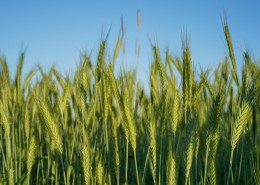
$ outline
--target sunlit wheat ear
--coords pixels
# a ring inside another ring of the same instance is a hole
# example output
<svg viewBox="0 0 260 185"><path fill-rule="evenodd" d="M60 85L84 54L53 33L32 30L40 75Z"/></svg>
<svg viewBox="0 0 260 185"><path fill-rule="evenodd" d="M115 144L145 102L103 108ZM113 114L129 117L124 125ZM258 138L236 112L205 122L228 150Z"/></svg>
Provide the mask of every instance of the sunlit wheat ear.
<svg viewBox="0 0 260 185"><path fill-rule="evenodd" d="M119 36L117 40L116 46L114 51L113 60L115 62L117 60L120 49L121 48L122 38Z"/></svg>
<svg viewBox="0 0 260 185"><path fill-rule="evenodd" d="M219 143L220 137L220 133L217 131L214 132L216 133L211 133L210 140L211 140L209 146L209 163L208 167L209 171L209 184L212 185L217 185L217 178L216 163L216 159L217 151Z"/></svg>
<svg viewBox="0 0 260 185"><path fill-rule="evenodd" d="M19 102L20 104L22 96L21 93L21 85L22 73L22 69L24 61L24 57L25 53L23 51L20 56L19 61L16 68L15 81L16 93L15 91L16 95L18 104Z"/></svg>
<svg viewBox="0 0 260 185"><path fill-rule="evenodd" d="M114 145L113 149L114 163L114 169L115 171L118 184L119 184L120 172L120 161L119 154L118 137L117 131L118 125L117 121L118 117L116 120L113 113L110 114L112 114L111 118L112 128L113 144Z"/></svg>
<svg viewBox="0 0 260 185"><path fill-rule="evenodd" d="M198 99L202 91L205 86L207 81L206 78L205 76L204 78L204 74L201 78L202 78L197 88L196 89L192 98L192 104L195 110L196 109L198 108Z"/></svg>
<svg viewBox="0 0 260 185"><path fill-rule="evenodd" d="M70 84L71 83L67 82L64 88L65 88L64 91L64 93L61 101L59 105L60 107L59 106L61 114L63 114L64 111L66 107L68 100L68 99L70 95Z"/></svg>
<svg viewBox="0 0 260 185"><path fill-rule="evenodd" d="M244 98L248 98L247 97L249 91L250 85L250 78L249 71L248 67L244 66L242 70L242 95L240 95Z"/></svg>
<svg viewBox="0 0 260 185"><path fill-rule="evenodd" d="M188 43L188 39L186 38L184 38L183 41L183 71L182 75L183 85L182 85L183 90L183 94L184 110L186 113L189 104L192 93L193 84L194 76L192 68L192 64L190 50Z"/></svg>
<svg viewBox="0 0 260 185"><path fill-rule="evenodd" d="M102 80L102 92L103 104L103 108L104 118L103 118L105 122L107 121L108 113L108 91L107 78L107 74L105 69L103 69L102 77L101 82Z"/></svg>
<svg viewBox="0 0 260 185"><path fill-rule="evenodd" d="M128 135L130 143L134 151L136 150L136 133L135 126L130 110L129 98L129 94L126 88L124 88L123 91L123 99L122 101L124 114L125 128L126 126L125 131L128 132Z"/></svg>
<svg viewBox="0 0 260 185"><path fill-rule="evenodd" d="M82 151L81 149L81 154L82 164L84 175L85 185L90 185L91 183L90 179L91 173L91 167L90 156L90 152L88 146L83 146Z"/></svg>
<svg viewBox="0 0 260 185"><path fill-rule="evenodd" d="M166 166L166 179L167 185L177 185L178 177L178 170L176 158L174 154L173 155L171 151L170 152L169 150L168 155Z"/></svg>
<svg viewBox="0 0 260 185"><path fill-rule="evenodd" d="M111 65L108 68L108 77L109 83L112 89L113 94L115 98L119 108L123 107L122 106L122 103L120 98L118 85L115 78L113 73L113 69ZM122 112L120 111L119 111L120 113Z"/></svg>
<svg viewBox="0 0 260 185"><path fill-rule="evenodd" d="M195 123L190 119L188 123L187 124L186 133L185 150L185 178L186 178L185 182L187 182L184 184L187 184L190 177L190 172L192 164L193 158L195 147L195 136L194 125Z"/></svg>
<svg viewBox="0 0 260 185"><path fill-rule="evenodd" d="M233 68L233 70L232 74L234 79L238 86L240 86L240 84L238 79L237 70L236 61L233 48L232 43L231 37L230 34L229 29L226 18L223 18L223 27L227 43L229 51L229 56L231 60Z"/></svg>
<svg viewBox="0 0 260 185"><path fill-rule="evenodd" d="M216 170L216 166L214 161L210 161L208 165L209 171L209 179L208 184L211 185L217 185L217 179Z"/></svg>
<svg viewBox="0 0 260 185"><path fill-rule="evenodd" d="M27 171L28 175L30 175L33 165L35 161L36 151L37 143L36 145L36 140L34 136L32 136L30 140L29 150L28 151L27 166Z"/></svg>
<svg viewBox="0 0 260 185"><path fill-rule="evenodd" d="M45 126L50 137L52 142L50 143L51 145L51 149L53 150L57 150L61 155L63 152L63 148L62 139L59 133L58 125L60 124L54 122L53 118L52 118L50 113L45 102L42 100L43 101L39 101L38 103L40 110L41 117L42 117L45 124Z"/></svg>
<svg viewBox="0 0 260 185"><path fill-rule="evenodd" d="M156 128L157 130L156 126L156 122L154 120L152 121L151 122L149 126L150 146L151 156L150 165L151 169L154 182L155 185L157 181L156 176L156 162L157 164L156 155Z"/></svg>
<svg viewBox="0 0 260 185"><path fill-rule="evenodd" d="M95 77L97 82L100 81L101 78L102 68L104 64L104 58L106 46L106 40L102 40L100 46L98 55L98 59L95 73Z"/></svg>
<svg viewBox="0 0 260 185"><path fill-rule="evenodd" d="M179 117L179 95L177 90L176 89L174 96L173 104L172 115L172 124L171 126L172 132L174 135L175 137L176 135L178 125Z"/></svg>
<svg viewBox="0 0 260 185"><path fill-rule="evenodd" d="M241 136L245 130L246 126L246 125L248 121L251 116L251 108L249 103L247 102L243 102L241 107L239 111L239 113L233 125L231 137L231 142L232 150L234 150Z"/></svg>
<svg viewBox="0 0 260 185"><path fill-rule="evenodd" d="M54 68L53 73L57 80L60 85L61 85L62 89L65 89L65 83L62 75Z"/></svg>
<svg viewBox="0 0 260 185"><path fill-rule="evenodd" d="M99 159L96 166L96 177L98 184L99 185L103 185L104 181L103 183L104 175L104 169L102 161Z"/></svg>
<svg viewBox="0 0 260 185"><path fill-rule="evenodd" d="M24 129L25 127L25 132L27 141L28 141L30 134L31 127L30 124L30 114L29 116L30 113L27 107L25 108L24 119L24 127L25 125Z"/></svg>
<svg viewBox="0 0 260 185"><path fill-rule="evenodd" d="M4 129L4 133L6 148L6 155L8 163L10 162L8 161L11 160L11 146L10 131L10 127L9 116L6 110L4 105L0 99L0 124L2 124ZM11 164L7 164L9 165Z"/></svg>
<svg viewBox="0 0 260 185"><path fill-rule="evenodd" d="M26 94L26 90L27 90L29 86L30 88L31 83L33 78L37 72L37 69L34 69L30 71L27 75L23 83L22 89L22 93L23 95Z"/></svg>
<svg viewBox="0 0 260 185"><path fill-rule="evenodd" d="M1 71L2 74L3 72L3 79L5 83L3 84L7 84L5 85L9 84L10 80L9 68L8 67L6 60L1 56L0 57Z"/></svg>
<svg viewBox="0 0 260 185"><path fill-rule="evenodd" d="M160 55L157 47L155 46L153 46L154 56L157 67L158 65L160 75L161 81L162 90L164 91L166 87L166 72L164 67L161 61Z"/></svg>

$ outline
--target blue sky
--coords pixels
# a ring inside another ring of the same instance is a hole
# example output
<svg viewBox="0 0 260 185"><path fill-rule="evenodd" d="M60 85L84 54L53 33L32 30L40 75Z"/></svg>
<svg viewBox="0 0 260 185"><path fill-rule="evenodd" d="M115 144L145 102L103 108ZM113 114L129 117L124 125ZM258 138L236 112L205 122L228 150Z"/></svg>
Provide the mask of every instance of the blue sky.
<svg viewBox="0 0 260 185"><path fill-rule="evenodd" d="M186 32L190 39L191 52L193 63L196 69L211 67L215 67L225 56L228 52L222 27L221 16L224 11L227 17L238 65L242 64L242 55L240 50L250 49L258 61L260 57L260 15L259 11L260 3L256 1L201 1L114 1L51 1L47 0L43 1L0 1L0 54L6 58L12 75L13 74L18 60L19 54L24 48L27 48L24 66L24 73L40 64L47 70L54 64L60 71L72 74L77 64L79 64L80 52L84 51L91 52L93 58L97 56L98 47L102 37L111 28L108 45L108 53L112 53L116 39L120 30L121 16L123 16L126 29L125 37L126 47L126 52L125 57L121 55L118 61L118 66L138 67L138 76L143 80L148 80L149 65L153 57L149 41L157 42L162 53L168 48L173 56L181 56L181 35ZM136 41L141 46L140 57L136 56L135 51ZM141 16L141 26L138 30L137 21L137 11L140 10Z"/></svg>

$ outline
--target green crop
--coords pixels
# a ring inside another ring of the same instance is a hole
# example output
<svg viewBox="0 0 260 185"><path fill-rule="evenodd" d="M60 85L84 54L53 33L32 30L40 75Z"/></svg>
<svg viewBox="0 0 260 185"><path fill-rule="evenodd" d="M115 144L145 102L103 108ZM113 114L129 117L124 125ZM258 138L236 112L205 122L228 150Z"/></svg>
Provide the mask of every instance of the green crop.
<svg viewBox="0 0 260 185"><path fill-rule="evenodd" d="M107 38L101 41L98 55L94 64L87 53L83 55L73 77L63 76L54 66L47 72L39 66L29 72L26 76L22 76L22 68L24 64L24 52L20 56L14 80L10 76L7 61L0 56L0 184L46 184L50 185L57 184L71 185L86 184L113 184L157 184L161 185L188 184L215 184L260 184L260 67L247 52L243 53L244 61L241 72L237 66L227 23L225 20L223 26L228 47L229 55L215 70L196 71L193 67L190 49L187 38L183 38L182 57L172 56L167 50L164 61L157 45L152 45L154 57L150 67L149 88L145 90L136 78L136 69L129 70L116 74L114 67L124 43L123 33L119 35L114 51L109 55L107 48Z"/></svg>

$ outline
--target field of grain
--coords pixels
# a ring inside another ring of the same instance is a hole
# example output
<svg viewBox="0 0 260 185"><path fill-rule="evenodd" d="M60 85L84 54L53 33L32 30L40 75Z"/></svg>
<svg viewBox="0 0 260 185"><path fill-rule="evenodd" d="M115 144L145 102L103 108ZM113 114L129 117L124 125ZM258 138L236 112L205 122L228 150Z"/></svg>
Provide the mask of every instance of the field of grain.
<svg viewBox="0 0 260 185"><path fill-rule="evenodd" d="M260 183L260 67L247 51L243 53L244 58L242 69L238 68L227 23L223 22L223 26L229 55L221 62L215 70L207 70L195 71L192 62L192 58L188 41L184 37L182 45L182 57L173 56L167 52L160 52L156 44L151 46L154 54L150 68L148 94L143 86L136 78L136 69L127 70L116 75L115 66L122 48L122 36L119 37L113 53L107 53L107 39L102 40L96 60L92 61L90 56L85 54L73 77L64 76L54 67L45 72L41 66L31 70L28 74L22 75L22 68L24 64L24 53L21 53L14 79L10 77L8 62L0 56L0 183L12 185L17 184L45 184L52 185L57 184L72 185L135 184L139 185L146 184L170 185L179 184L192 185L243 184L256 185Z"/></svg>

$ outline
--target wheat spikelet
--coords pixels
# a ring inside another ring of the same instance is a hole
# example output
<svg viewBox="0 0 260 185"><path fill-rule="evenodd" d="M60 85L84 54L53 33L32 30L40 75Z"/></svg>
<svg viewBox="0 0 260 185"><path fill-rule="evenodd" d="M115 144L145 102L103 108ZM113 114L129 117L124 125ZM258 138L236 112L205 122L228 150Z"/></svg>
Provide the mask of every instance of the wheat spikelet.
<svg viewBox="0 0 260 185"><path fill-rule="evenodd" d="M226 18L223 18L223 27L227 43L229 51L229 56L231 60L233 68L233 70L232 74L238 86L239 86L239 82L238 78L237 71L236 61L233 48L232 43L231 37L230 35L228 26Z"/></svg>
<svg viewBox="0 0 260 185"><path fill-rule="evenodd" d="M221 66L221 76L224 80L226 84L227 82L228 84L229 72L228 57L225 57L225 59Z"/></svg>
<svg viewBox="0 0 260 185"><path fill-rule="evenodd" d="M65 87L64 86L65 90L64 88L64 93L62 99L62 101L60 103L60 111L62 115L64 111L65 110L68 99L70 95L70 85L68 81Z"/></svg>
<svg viewBox="0 0 260 185"><path fill-rule="evenodd" d="M52 150L56 150L55 149L61 154L63 153L63 148L62 139L59 133L58 129L58 125L56 124L55 123L49 111L45 102L43 101L39 101L39 105L41 117L42 117L45 124L45 126L48 132L47 132L50 136L52 140L51 147Z"/></svg>
<svg viewBox="0 0 260 185"><path fill-rule="evenodd" d="M114 60L115 62L118 57L119 52L121 47L122 38L120 37L118 37L116 45L114 52L113 58L113 62Z"/></svg>
<svg viewBox="0 0 260 185"><path fill-rule="evenodd" d="M250 83L250 77L248 67L244 66L242 70L242 95L240 95L244 98L248 98L247 97L249 91Z"/></svg>
<svg viewBox="0 0 260 185"><path fill-rule="evenodd" d="M96 109L96 104L93 100L93 102L92 106L90 106L87 117L85 121L86 126L87 126L92 122L90 121L94 118Z"/></svg>
<svg viewBox="0 0 260 185"><path fill-rule="evenodd" d="M251 108L249 103L247 102L243 102L238 115L233 125L231 136L231 144L232 150L234 150L238 142L246 127L247 122L249 119L251 115Z"/></svg>
<svg viewBox="0 0 260 185"><path fill-rule="evenodd" d="M175 137L176 135L178 125L179 115L178 116L179 112L179 95L177 90L176 89L174 96L173 104L172 115L172 126L171 124L172 131L174 135Z"/></svg>
<svg viewBox="0 0 260 185"><path fill-rule="evenodd" d="M20 56L19 61L17 65L15 78L16 92L15 91L17 98L17 102L20 103L22 98L21 91L21 84L22 70L24 59L24 52L22 52Z"/></svg>
<svg viewBox="0 0 260 185"><path fill-rule="evenodd" d="M151 160L150 164L153 178L154 182L155 185L157 181L156 178L156 160L157 162L156 157L156 123L153 119L149 126L149 130L150 142Z"/></svg>
<svg viewBox="0 0 260 185"><path fill-rule="evenodd" d="M186 40L183 40L183 71L182 75L183 81L183 96L184 108L184 112L186 112L189 104L192 93L193 82L193 78L192 63L190 55L190 50L188 44L187 37Z"/></svg>
<svg viewBox="0 0 260 185"><path fill-rule="evenodd" d="M188 179L190 174L190 170L192 163L194 151L194 143L193 138L189 138L191 139L188 141L187 140L186 149L185 155L186 157L185 166L185 170L186 182Z"/></svg>
<svg viewBox="0 0 260 185"><path fill-rule="evenodd" d="M102 94L103 102L102 106L103 104L104 119L105 123L107 121L108 111L108 91L107 86L108 88L107 83L107 77L105 69L103 71L102 80L101 78L102 84Z"/></svg>
<svg viewBox="0 0 260 185"><path fill-rule="evenodd" d="M90 156L90 152L88 146L83 146L82 151L81 149L82 160L82 164L84 175L85 185L90 185L91 183L90 179L91 173L91 169Z"/></svg>
<svg viewBox="0 0 260 185"><path fill-rule="evenodd" d="M126 129L125 127L126 132L128 132L129 140L132 147L135 152L136 148L136 132L134 122L132 118L130 110L130 106L128 98L129 96L128 92L126 88L123 88L123 97L124 97L122 101L123 107L124 117L125 125Z"/></svg>
<svg viewBox="0 0 260 185"><path fill-rule="evenodd" d="M210 161L208 165L209 170L208 174L209 172L209 179L208 184L211 185L217 185L217 181L216 168L215 163L214 161Z"/></svg>
<svg viewBox="0 0 260 185"><path fill-rule="evenodd" d="M3 73L3 77L4 83L2 84L8 85L10 82L10 76L8 66L5 59L1 56L0 57L0 63L2 67L1 73Z"/></svg>
<svg viewBox="0 0 260 185"><path fill-rule="evenodd" d="M219 125L218 126L219 122L219 119L221 111L223 99L223 93L220 91L214 99L213 101L214 101L212 106L211 113L209 118L210 128L209 127L210 131L210 132L215 133L219 130L217 129Z"/></svg>
<svg viewBox="0 0 260 185"><path fill-rule="evenodd" d="M194 152L195 148L195 139L194 124L191 119L190 121L189 119L189 123L187 124L186 133L185 150L185 171L186 185L188 182L188 180L190 176L190 171L193 159Z"/></svg>
<svg viewBox="0 0 260 185"><path fill-rule="evenodd" d="M63 78L61 74L54 68L53 71L53 73L58 81L62 88L63 89L65 89L65 83Z"/></svg>
<svg viewBox="0 0 260 185"><path fill-rule="evenodd" d="M25 94L26 89L27 89L30 84L32 79L35 75L37 73L37 69L34 69L30 71L27 75L24 81L22 89L22 94Z"/></svg>
<svg viewBox="0 0 260 185"><path fill-rule="evenodd" d="M151 97L154 104L155 102L155 104L159 102L159 93L157 87L158 87L157 84L158 84L157 82L156 75L151 75L150 79L151 83Z"/></svg>
<svg viewBox="0 0 260 185"><path fill-rule="evenodd" d="M180 58L175 59L170 55L169 54L169 59L174 65L180 74L184 73L183 72L183 69L182 64Z"/></svg>
<svg viewBox="0 0 260 185"><path fill-rule="evenodd" d="M153 46L154 55L155 61L159 69L159 70L161 81L162 90L164 91L166 87L166 74L165 69L161 61L161 60L158 49L156 46Z"/></svg>
<svg viewBox="0 0 260 185"><path fill-rule="evenodd" d="M109 83L112 89L112 91L117 103L118 103L119 108L122 108L122 104L120 99L119 90L116 80L114 76L112 66L109 66L108 68L108 72L109 82L111 83Z"/></svg>
<svg viewBox="0 0 260 185"><path fill-rule="evenodd" d="M27 141L28 141L30 134L31 127L30 124L30 114L29 116L30 113L27 107L26 106L24 116L24 120L25 132Z"/></svg>
<svg viewBox="0 0 260 185"><path fill-rule="evenodd" d="M220 135L217 130L216 132L211 134L209 148L210 146L209 155L209 184L212 185L217 185L217 181L216 166L216 158L217 150L220 138Z"/></svg>
<svg viewBox="0 0 260 185"><path fill-rule="evenodd" d="M103 183L104 175L103 177L104 173L104 170L103 165L101 160L98 160L96 168L96 175L97 181L99 185L102 185Z"/></svg>
<svg viewBox="0 0 260 185"><path fill-rule="evenodd" d="M10 128L9 118L6 110L4 105L3 104L1 100L0 103L0 108L1 122L3 125L3 126L5 133L6 150L7 161L8 160L9 162L9 158L11 161L11 149ZM10 163L9 165L11 165Z"/></svg>
<svg viewBox="0 0 260 185"><path fill-rule="evenodd" d="M102 68L104 64L104 56L106 45L106 40L102 40L102 42L101 42L99 51L98 55L98 59L96 69L95 75L96 81L98 81L102 78L101 77Z"/></svg>
<svg viewBox="0 0 260 185"><path fill-rule="evenodd" d="M30 140L29 150L28 151L27 166L27 172L29 176L30 174L30 173L32 169L34 162L35 162L36 150L37 145L36 144L36 140L34 136L32 136Z"/></svg>
<svg viewBox="0 0 260 185"><path fill-rule="evenodd" d="M200 82L192 98L192 103L195 109L197 108L198 104L198 99L201 92L205 86L206 85L206 81L207 81L205 77L203 77Z"/></svg>
<svg viewBox="0 0 260 185"><path fill-rule="evenodd" d="M114 116L111 117L112 127L112 132L113 140L114 148L113 146L114 160L114 168L116 175L117 181L118 183L116 184L119 184L120 172L120 168L119 164L120 166L119 151L118 140L117 129L117 125L118 125L114 119Z"/></svg>
<svg viewBox="0 0 260 185"><path fill-rule="evenodd" d="M166 184L169 185L177 185L178 177L178 171L176 162L176 158L174 154L170 151L169 150L168 155L166 166Z"/></svg>

